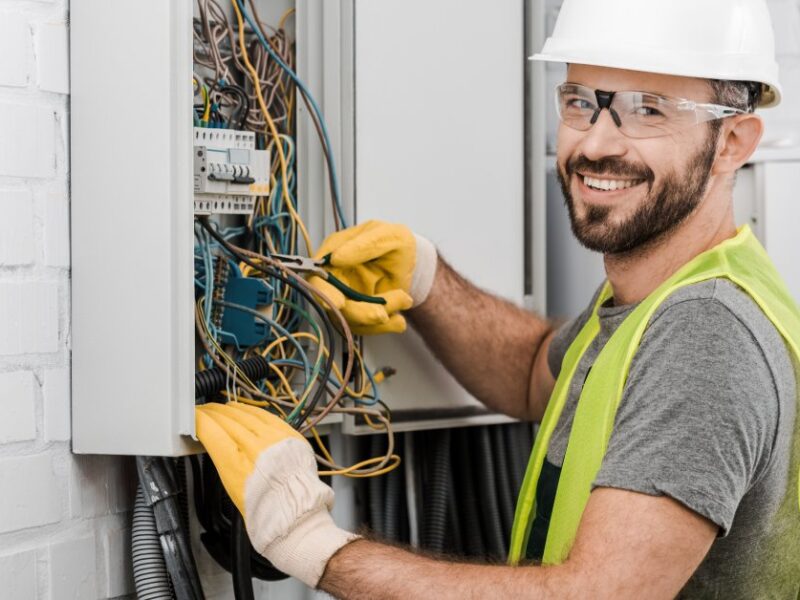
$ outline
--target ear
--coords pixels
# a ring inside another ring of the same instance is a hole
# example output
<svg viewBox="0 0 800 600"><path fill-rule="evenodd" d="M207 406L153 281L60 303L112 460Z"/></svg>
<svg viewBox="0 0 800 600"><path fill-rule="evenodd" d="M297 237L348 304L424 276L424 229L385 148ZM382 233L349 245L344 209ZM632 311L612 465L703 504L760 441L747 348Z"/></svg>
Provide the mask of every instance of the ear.
<svg viewBox="0 0 800 600"><path fill-rule="evenodd" d="M720 138L718 144L718 155L711 173L717 175L735 172L747 162L756 149L764 131L764 123L760 116L750 113L739 115L726 119L721 130Z"/></svg>

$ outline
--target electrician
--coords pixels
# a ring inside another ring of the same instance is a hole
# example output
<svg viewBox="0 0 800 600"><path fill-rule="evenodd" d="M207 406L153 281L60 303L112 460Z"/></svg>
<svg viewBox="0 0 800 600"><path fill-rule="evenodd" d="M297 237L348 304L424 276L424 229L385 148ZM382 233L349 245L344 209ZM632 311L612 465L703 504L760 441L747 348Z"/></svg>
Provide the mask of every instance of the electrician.
<svg viewBox="0 0 800 600"><path fill-rule="evenodd" d="M559 118L557 169L575 236L583 245L604 255L607 280L579 317L559 328L471 285L438 256L432 244L401 226L372 221L332 235L319 252L332 252L333 273L364 293L391 292L386 308L349 301L321 281L314 282L341 308L357 334L403 331L406 316L452 374L491 409L541 425L518 504L508 566L457 563L418 554L342 531L330 519L333 491L318 480L313 452L301 436L271 414L241 405L209 405L198 409L197 430L244 519L255 548L282 570L339 598L797 598L800 587L800 511L798 504L799 434L795 423L800 314L773 265L748 228L735 228L731 196L735 175L755 151L765 126L753 108L775 106L781 98L766 0L673 0L669 2L565 0L552 36L534 60L568 63L567 81L556 89Z"/></svg>

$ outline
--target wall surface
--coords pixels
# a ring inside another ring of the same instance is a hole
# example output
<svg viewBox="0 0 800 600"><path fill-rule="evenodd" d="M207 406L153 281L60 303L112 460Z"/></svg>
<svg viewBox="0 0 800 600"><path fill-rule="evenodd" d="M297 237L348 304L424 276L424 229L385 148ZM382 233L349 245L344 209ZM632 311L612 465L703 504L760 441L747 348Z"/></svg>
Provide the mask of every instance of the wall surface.
<svg viewBox="0 0 800 600"><path fill-rule="evenodd" d="M64 0L26 1L0 1L0 274L0 488L0 596L11 599L71 599L118 597L132 592L127 554L129 523L131 470L129 461L99 457L75 457L70 454L69 295L69 271L68 46L68 8Z"/></svg>

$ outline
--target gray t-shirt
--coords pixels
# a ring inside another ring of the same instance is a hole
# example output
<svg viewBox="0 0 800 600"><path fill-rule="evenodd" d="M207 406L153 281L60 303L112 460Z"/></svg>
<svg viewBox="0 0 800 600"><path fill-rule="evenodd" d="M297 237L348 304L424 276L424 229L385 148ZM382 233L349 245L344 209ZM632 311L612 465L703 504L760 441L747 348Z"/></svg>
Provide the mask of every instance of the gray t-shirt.
<svg viewBox="0 0 800 600"><path fill-rule="evenodd" d="M777 330L747 294L727 280L717 279L681 288L655 311L632 363L608 448L593 486L619 488L652 495L668 495L718 525L721 532L704 561L680 594L680 598L797 598L800 587L800 512L797 507L797 491L786 487L793 480L789 462L794 442L796 401L795 376L788 349ZM600 332L580 362L570 388L569 397L548 448L548 461L557 467L562 466L568 438L583 383L592 364L614 331L636 306L604 306L599 309ZM553 340L548 358L551 371L557 377L565 352L590 315L594 301L580 317L563 325Z"/></svg>

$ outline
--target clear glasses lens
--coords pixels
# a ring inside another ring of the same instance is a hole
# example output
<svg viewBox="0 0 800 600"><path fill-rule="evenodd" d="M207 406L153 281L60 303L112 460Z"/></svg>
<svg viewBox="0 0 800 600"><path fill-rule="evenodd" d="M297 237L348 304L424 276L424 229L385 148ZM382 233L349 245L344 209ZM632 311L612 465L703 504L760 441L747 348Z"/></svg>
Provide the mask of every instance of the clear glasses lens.
<svg viewBox="0 0 800 600"><path fill-rule="evenodd" d="M633 138L646 138L670 135L705 120L717 117L699 109L693 104L643 92L624 91L616 92L609 108L622 133ZM599 115L597 101L594 90L580 85L567 83L556 87L556 106L559 117L569 127L582 131L590 129Z"/></svg>

